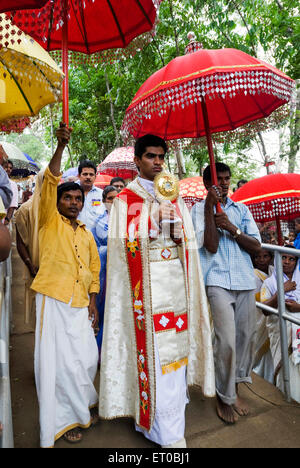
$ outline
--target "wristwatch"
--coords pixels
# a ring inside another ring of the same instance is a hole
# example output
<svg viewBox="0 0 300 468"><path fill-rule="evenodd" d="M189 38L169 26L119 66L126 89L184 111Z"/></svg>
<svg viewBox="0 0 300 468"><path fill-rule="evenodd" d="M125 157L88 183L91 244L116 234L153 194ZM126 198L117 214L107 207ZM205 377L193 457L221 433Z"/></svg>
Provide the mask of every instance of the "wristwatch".
<svg viewBox="0 0 300 468"><path fill-rule="evenodd" d="M238 227L236 231L234 235L233 233L233 238L236 239L243 233L241 231Z"/></svg>

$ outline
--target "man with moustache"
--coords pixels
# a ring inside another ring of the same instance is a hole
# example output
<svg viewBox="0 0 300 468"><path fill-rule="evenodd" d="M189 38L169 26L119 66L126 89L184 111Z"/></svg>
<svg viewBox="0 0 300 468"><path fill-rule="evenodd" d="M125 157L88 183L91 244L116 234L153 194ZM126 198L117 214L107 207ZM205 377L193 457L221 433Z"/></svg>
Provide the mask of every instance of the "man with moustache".
<svg viewBox="0 0 300 468"><path fill-rule="evenodd" d="M202 269L208 298L211 308L215 333L214 346L217 404L217 415L228 424L234 424L237 420L237 415L246 416L249 411L247 404L241 399L238 393L238 385L242 382L251 382L251 373L255 350L255 334L256 324L255 301L255 292L256 284L250 255L257 253L260 249L260 237L258 229L248 208L243 203L236 203L228 198L231 174L230 167L222 163L216 163L218 186L213 185L210 166L204 169L203 181L208 192L206 200L194 205L192 209L192 217L197 238ZM216 207L217 203L221 204L222 212L217 212Z"/></svg>
<svg viewBox="0 0 300 468"><path fill-rule="evenodd" d="M195 236L189 212L180 196L172 202L166 202L155 189L155 177L161 174L167 149L165 141L154 135L147 134L135 142L135 161L140 175L116 196L111 212L108 237L107 284L100 378L100 390L99 411L101 417L110 419L125 416L134 418L137 430L142 432L146 438L164 447L186 447L185 434L185 408L188 401L187 385L200 385L205 395L214 396L213 358L209 318L205 290L200 267Z"/></svg>
<svg viewBox="0 0 300 468"><path fill-rule="evenodd" d="M62 436L70 443L80 442L82 435L77 428L87 428L94 420L89 409L97 404L98 396L93 383L97 371L98 353L93 328L97 325L98 314L96 304L96 296L99 291L99 278L100 262L95 242L92 233L88 231L83 223L77 220L84 203L84 191L78 184L71 182L59 185L61 177L60 168L63 151L70 138L71 131L62 124L57 133L58 143L57 148L44 174L39 207L39 269L31 287L36 293L35 377L40 410L40 445L44 448L53 446L56 440Z"/></svg>
<svg viewBox="0 0 300 468"><path fill-rule="evenodd" d="M91 231L95 224L96 219L104 212L105 208L104 204L102 200L103 190L95 186L94 184L96 177L97 169L94 163L88 160L85 160L80 162L78 169L79 183L83 190L84 191L85 201L83 208L79 214L78 219L83 222L90 231Z"/></svg>

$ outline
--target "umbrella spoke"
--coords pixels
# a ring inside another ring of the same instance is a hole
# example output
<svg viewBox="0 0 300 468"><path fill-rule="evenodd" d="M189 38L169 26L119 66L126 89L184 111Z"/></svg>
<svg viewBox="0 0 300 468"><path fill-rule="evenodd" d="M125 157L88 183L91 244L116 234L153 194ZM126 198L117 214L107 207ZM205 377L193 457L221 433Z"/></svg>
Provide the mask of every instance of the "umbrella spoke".
<svg viewBox="0 0 300 468"><path fill-rule="evenodd" d="M18 88L20 92L20 93L24 100L32 116L33 114L34 116L34 112L31 106L29 101L19 83L17 78L15 76L13 71L8 68L7 64L4 63L0 57L0 61L10 75L14 82Z"/></svg>
<svg viewBox="0 0 300 468"><path fill-rule="evenodd" d="M124 34L121 28L120 23L111 4L111 2L110 0L106 0L108 5L110 9L115 23L117 27L123 43L123 47L127 46L126 45L126 42Z"/></svg>

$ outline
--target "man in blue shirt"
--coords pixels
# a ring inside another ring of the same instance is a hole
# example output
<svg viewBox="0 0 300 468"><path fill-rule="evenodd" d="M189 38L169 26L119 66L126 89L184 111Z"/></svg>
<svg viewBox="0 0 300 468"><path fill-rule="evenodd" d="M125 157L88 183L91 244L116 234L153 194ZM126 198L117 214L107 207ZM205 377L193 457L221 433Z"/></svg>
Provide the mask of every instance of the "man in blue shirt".
<svg viewBox="0 0 300 468"><path fill-rule="evenodd" d="M295 222L295 231L296 237L294 241L294 247L298 249L300 249L300 217L298 217L294 220Z"/></svg>
<svg viewBox="0 0 300 468"><path fill-rule="evenodd" d="M7 174L3 166L7 164L8 157L3 148L1 144L0 145L0 195L5 208L9 208L12 198L13 194L11 190L10 182Z"/></svg>
<svg viewBox="0 0 300 468"><path fill-rule="evenodd" d="M85 197L85 201L84 206L82 210L79 215L78 219L86 225L87 229L92 230L99 215L103 213L105 209L102 199L103 190L95 186L94 184L96 177L97 169L93 162L87 160L83 160L80 164L78 168L79 182L84 191Z"/></svg>
<svg viewBox="0 0 300 468"><path fill-rule="evenodd" d="M216 163L218 186L212 185L210 166L205 169L203 176L203 182L208 191L206 200L194 205L191 213L198 242L201 265L213 319L215 336L214 343L214 351L218 416L227 423L235 423L239 415L243 416L248 414L249 410L246 404L238 395L238 384L242 382L251 382L251 374L255 348L256 315L255 310L255 279L250 254L256 253L260 248L260 237L258 229L248 208L244 204L234 202L228 198L231 174L230 168L222 163ZM216 212L217 202L221 203L222 212Z"/></svg>

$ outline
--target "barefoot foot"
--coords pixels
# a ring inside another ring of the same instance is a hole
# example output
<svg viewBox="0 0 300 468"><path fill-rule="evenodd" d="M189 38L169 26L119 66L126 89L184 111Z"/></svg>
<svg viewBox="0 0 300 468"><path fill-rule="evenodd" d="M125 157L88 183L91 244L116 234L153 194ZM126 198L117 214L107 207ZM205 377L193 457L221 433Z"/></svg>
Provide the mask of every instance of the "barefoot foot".
<svg viewBox="0 0 300 468"><path fill-rule="evenodd" d="M236 402L234 403L233 408L237 413L238 415L243 416L247 416L249 413L249 408L245 401L242 399L237 395Z"/></svg>
<svg viewBox="0 0 300 468"><path fill-rule="evenodd" d="M234 411L232 406L225 404L217 395L217 414L221 420L228 424L234 424L237 422L238 418Z"/></svg>

